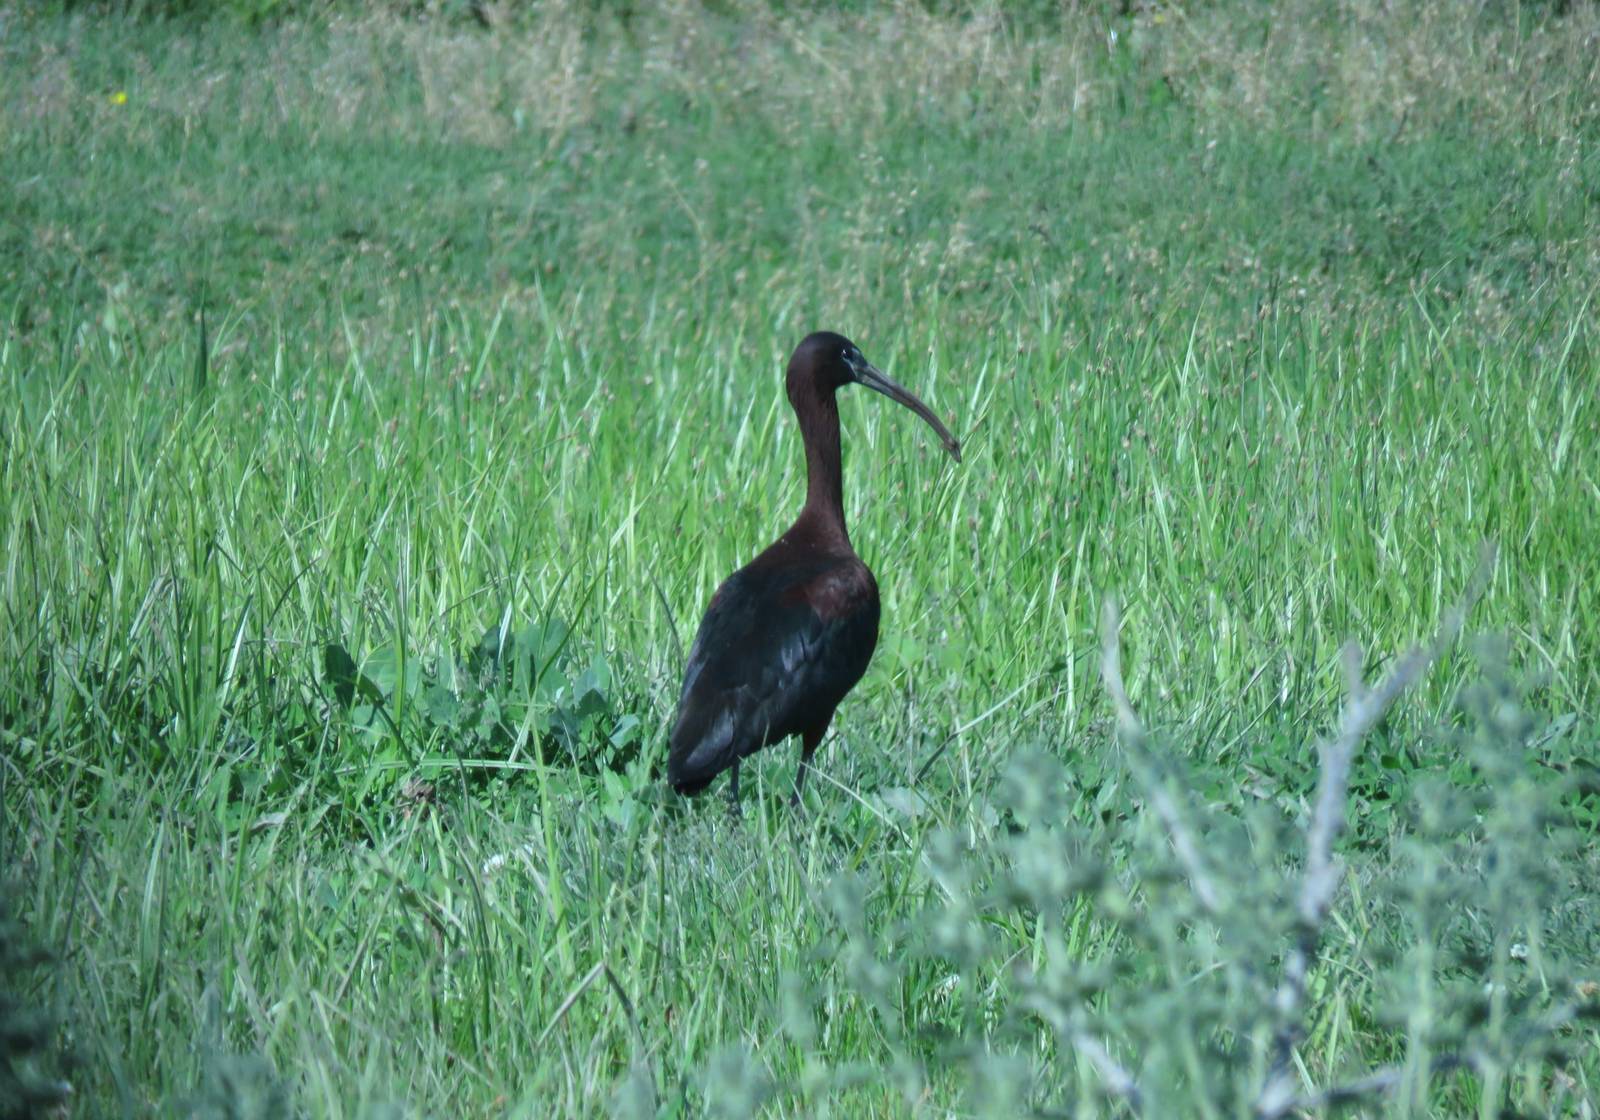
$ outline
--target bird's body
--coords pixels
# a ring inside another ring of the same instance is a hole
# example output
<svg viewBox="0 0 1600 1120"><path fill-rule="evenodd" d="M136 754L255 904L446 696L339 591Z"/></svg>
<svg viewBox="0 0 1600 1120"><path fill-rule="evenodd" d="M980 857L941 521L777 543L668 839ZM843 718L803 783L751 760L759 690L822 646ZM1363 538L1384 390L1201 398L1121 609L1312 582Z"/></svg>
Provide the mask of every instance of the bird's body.
<svg viewBox="0 0 1600 1120"><path fill-rule="evenodd" d="M805 762L823 737L837 705L865 672L877 642L880 610L876 583L869 569L852 551L827 548L798 526L725 581L713 597L690 654L669 756L669 772L679 792L698 793L717 774L758 749L793 735L801 735Z"/></svg>
<svg viewBox="0 0 1600 1120"><path fill-rule="evenodd" d="M841 700L865 673L877 641L880 607L876 580L851 547L843 515L838 411L833 391L845 383L862 382L914 409L934 426L958 460L958 444L920 401L872 368L843 336L822 332L804 339L791 360L786 384L799 421L807 456L807 501L798 519L776 542L722 583L711 600L690 652L669 748L668 779L675 790L689 795L703 790L721 770L732 769L731 793L737 800L739 760L793 734L802 738L802 758L795 788L797 800L811 758Z"/></svg>

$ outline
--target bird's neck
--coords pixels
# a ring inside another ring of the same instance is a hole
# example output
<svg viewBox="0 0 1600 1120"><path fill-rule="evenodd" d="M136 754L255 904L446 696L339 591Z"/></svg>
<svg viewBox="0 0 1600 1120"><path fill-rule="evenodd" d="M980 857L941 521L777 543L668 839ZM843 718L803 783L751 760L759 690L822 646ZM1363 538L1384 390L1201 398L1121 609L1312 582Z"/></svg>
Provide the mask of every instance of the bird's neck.
<svg viewBox="0 0 1600 1120"><path fill-rule="evenodd" d="M806 402L807 407L796 409L805 449L807 469L807 496L799 521L813 532L849 547L842 497L842 470L839 414L834 393L828 390Z"/></svg>

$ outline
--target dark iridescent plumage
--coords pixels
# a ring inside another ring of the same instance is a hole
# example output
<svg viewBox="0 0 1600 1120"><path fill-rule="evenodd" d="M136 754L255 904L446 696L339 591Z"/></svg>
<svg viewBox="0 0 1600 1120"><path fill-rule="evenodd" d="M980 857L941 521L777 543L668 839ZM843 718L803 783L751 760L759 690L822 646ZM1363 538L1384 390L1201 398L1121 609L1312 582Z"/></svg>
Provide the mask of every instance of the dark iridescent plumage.
<svg viewBox="0 0 1600 1120"><path fill-rule="evenodd" d="M731 794L737 799L739 759L793 734L802 737L802 756L795 794L798 800L810 758L823 737L837 705L865 672L877 641L880 606L875 579L850 546L843 515L838 413L834 393L845 384L862 383L915 410L937 430L951 454L959 461L959 445L925 405L868 364L849 340L828 331L807 336L790 360L785 387L799 421L807 457L807 500L797 521L780 539L724 582L713 596L690 653L669 749L668 776L673 789L689 795L703 790L720 771L732 768Z"/></svg>

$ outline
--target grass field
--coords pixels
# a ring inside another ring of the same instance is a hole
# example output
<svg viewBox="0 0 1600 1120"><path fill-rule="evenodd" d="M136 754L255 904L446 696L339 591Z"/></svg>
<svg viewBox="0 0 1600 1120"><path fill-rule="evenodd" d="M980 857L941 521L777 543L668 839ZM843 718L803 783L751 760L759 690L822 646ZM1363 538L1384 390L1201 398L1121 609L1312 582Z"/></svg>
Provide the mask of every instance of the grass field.
<svg viewBox="0 0 1600 1120"><path fill-rule="evenodd" d="M0 1095L70 1080L69 1115L285 1116L1260 1116L1275 1040L1289 1036L1301 1116L1333 1109L1318 1093L1375 1076L1350 1104L1358 1115L1594 1117L1600 1097L1600 11L1589 5L1312 3L1037 10L558 4L479 22L370 12L277 23L72 14L0 4L0 852L14 948L30 938L53 960L12 962L0 1019L34 1007L55 1022L32 1056L0 1055ZM778 748L745 767L744 815L664 793L660 772L685 650L714 585L785 527L804 495L804 466L780 376L794 342L816 328L838 329L948 420L965 447L958 467L914 418L859 390L842 400L850 534L883 590L884 632L871 670L840 710L801 815L784 806L798 751ZM1356 638L1373 682L1465 600L1488 541L1497 549L1461 634L1356 752L1340 852L1347 866L1296 1010L1273 1002L1305 927L1294 911L1323 738L1341 726L1341 645ZM1149 741L1117 716L1102 679L1101 609L1120 599L1122 669Z"/></svg>

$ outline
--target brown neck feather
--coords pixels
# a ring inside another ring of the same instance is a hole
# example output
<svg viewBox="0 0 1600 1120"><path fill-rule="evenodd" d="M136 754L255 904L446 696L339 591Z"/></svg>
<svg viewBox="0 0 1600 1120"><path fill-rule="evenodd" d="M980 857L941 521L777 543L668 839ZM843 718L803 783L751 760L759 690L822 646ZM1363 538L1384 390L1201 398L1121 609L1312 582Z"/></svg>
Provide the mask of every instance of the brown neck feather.
<svg viewBox="0 0 1600 1120"><path fill-rule="evenodd" d="M818 534L836 539L849 547L842 498L842 470L839 416L834 392L823 389L796 402L796 411L805 449L807 468L807 496L799 521Z"/></svg>

